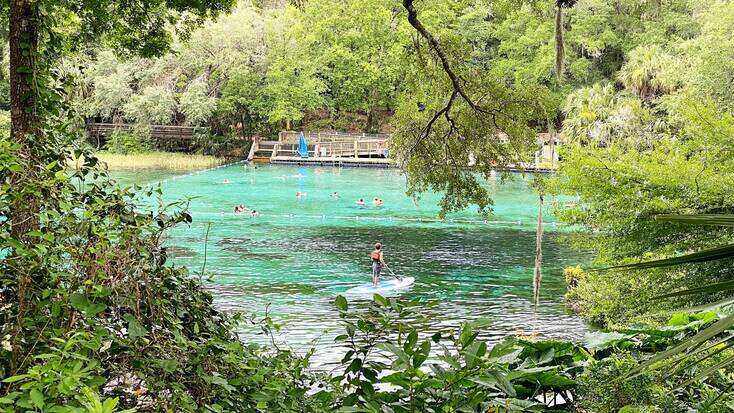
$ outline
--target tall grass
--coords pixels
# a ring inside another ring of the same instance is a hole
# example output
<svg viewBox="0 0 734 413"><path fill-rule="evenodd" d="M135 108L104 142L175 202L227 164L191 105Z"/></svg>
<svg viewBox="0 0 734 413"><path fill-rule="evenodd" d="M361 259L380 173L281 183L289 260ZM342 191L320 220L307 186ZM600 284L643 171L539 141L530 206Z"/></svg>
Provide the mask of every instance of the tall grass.
<svg viewBox="0 0 734 413"><path fill-rule="evenodd" d="M142 170L151 169L177 171L184 171L204 169L214 167L225 163L225 159L206 155L196 155L180 153L158 152L150 152L130 154L119 154L107 152L98 152L97 155L100 161L106 164L110 170Z"/></svg>

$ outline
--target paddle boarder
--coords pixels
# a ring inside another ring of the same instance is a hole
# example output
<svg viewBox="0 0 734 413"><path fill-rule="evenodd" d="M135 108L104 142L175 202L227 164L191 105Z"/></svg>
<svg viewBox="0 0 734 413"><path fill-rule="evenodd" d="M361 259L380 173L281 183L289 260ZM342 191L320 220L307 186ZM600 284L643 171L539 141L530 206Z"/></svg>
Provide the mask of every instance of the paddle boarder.
<svg viewBox="0 0 734 413"><path fill-rule="evenodd" d="M372 275L373 285L376 286L378 285L380 275L382 268L385 264L381 243L375 243L374 250L370 253L370 257L372 261Z"/></svg>

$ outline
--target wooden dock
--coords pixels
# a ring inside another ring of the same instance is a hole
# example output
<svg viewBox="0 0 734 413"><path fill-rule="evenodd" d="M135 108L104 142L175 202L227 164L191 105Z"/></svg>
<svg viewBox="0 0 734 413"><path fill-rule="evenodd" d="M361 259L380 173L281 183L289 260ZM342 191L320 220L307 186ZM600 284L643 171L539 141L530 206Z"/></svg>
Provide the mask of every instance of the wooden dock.
<svg viewBox="0 0 734 413"><path fill-rule="evenodd" d="M195 135L198 129L204 129L188 126L154 125L147 125L151 140L155 143L156 147L172 151L177 151L190 152L195 145ZM99 150L104 147L111 134L117 131L131 132L135 132L136 125L130 124L94 123L87 123L86 129L91 142L95 143Z"/></svg>
<svg viewBox="0 0 734 413"><path fill-rule="evenodd" d="M301 132L284 131L279 134L278 140L264 141L256 141L252 146L248 160L257 163L300 165L346 166L387 168L396 166L396 162L389 155L389 135L381 134L364 134L337 132L303 132L307 144L308 156L301 156L297 150ZM538 141L539 149L533 162L497 167L496 171L507 171L523 173L551 173L556 170L558 163L558 155L556 149L557 137L549 134L538 134Z"/></svg>
<svg viewBox="0 0 734 413"><path fill-rule="evenodd" d="M304 133L307 143L308 156L301 156L298 151L298 144L301 133L289 131L280 132L278 141L259 141L254 143L247 160L257 163L309 165L350 166L375 167L389 167L395 164L389 157L388 140L388 135L378 134L360 134L337 132L318 132Z"/></svg>

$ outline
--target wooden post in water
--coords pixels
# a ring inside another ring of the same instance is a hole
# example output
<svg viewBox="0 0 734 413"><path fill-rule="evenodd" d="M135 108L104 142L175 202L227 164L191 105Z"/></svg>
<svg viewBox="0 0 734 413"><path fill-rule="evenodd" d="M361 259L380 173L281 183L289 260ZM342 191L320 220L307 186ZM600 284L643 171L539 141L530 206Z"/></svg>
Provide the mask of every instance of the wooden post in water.
<svg viewBox="0 0 734 413"><path fill-rule="evenodd" d="M535 261L533 285L534 301L535 305L539 304L539 296L542 277L541 267L542 263L542 246L543 224L542 210L543 208L543 196L541 193L539 196L538 217L536 233L536 248Z"/></svg>

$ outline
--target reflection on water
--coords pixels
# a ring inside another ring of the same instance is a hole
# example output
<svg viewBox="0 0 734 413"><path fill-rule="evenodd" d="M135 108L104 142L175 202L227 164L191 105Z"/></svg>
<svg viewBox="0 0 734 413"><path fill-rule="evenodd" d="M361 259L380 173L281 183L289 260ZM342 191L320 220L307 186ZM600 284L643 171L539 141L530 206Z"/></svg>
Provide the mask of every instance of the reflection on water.
<svg viewBox="0 0 734 413"><path fill-rule="evenodd" d="M424 300L431 319L428 331L457 327L462 321L488 317L492 321L482 335L492 341L517 332L560 338L581 338L586 328L579 319L566 313L561 302L564 290L561 269L582 259L560 243L556 225L549 223L544 240L544 278L541 304L537 309L531 304L537 198L521 178L507 183L491 182L495 203L495 215L486 223L472 210L451 215L443 222L436 219L438 197L430 194L416 204L404 195L404 177L396 170L276 167L257 167L238 165L167 180L163 186L166 200L194 197L191 202L193 225L176 229L169 238L174 263L188 265L195 273L202 267L206 226L212 222L207 249L207 272L214 277L210 286L220 309L262 313L269 303L271 316L287 324L279 338L297 347L316 339L321 345L316 354L317 362L330 362L337 355L329 351L338 330L338 315L333 306L334 296L371 279L369 254L375 241L383 242L387 262L396 273L417 278L413 287L399 296ZM239 203L262 213L258 218L231 213ZM266 341L255 329L243 327L242 335L248 340ZM372 197L381 197L385 203L381 208L370 206ZM354 202L363 197L369 206L359 208ZM298 201L296 192L307 193Z"/></svg>

